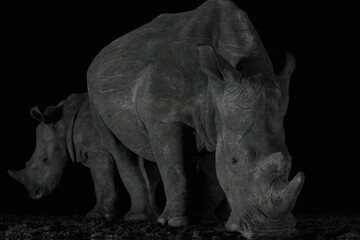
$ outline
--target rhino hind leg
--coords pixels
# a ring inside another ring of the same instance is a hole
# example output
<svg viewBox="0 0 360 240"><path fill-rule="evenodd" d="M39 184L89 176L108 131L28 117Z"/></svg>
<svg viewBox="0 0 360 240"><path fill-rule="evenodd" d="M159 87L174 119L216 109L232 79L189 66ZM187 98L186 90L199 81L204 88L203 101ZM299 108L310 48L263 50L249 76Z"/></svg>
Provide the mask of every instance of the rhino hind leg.
<svg viewBox="0 0 360 240"><path fill-rule="evenodd" d="M110 155L99 153L94 154L89 154L89 158L86 162L85 165L89 167L93 180L96 198L96 204L94 208L87 215L87 217L92 218L98 218L113 219L117 216L117 211L115 206L117 201L118 196L117 191L115 179L116 175L116 167L113 159Z"/></svg>
<svg viewBox="0 0 360 240"><path fill-rule="evenodd" d="M137 220L146 220L151 219L157 217L157 213L152 206L151 202L149 198L149 189L147 188L146 181L142 173L140 164L136 155L129 150L123 145L119 143L117 150L118 150L118 158L115 158L116 163L119 173L124 185L130 196L131 202L131 207L129 211L125 214L123 218L128 221Z"/></svg>
<svg viewBox="0 0 360 240"><path fill-rule="evenodd" d="M185 168L184 164L182 144L183 132L181 125L175 124L159 124L152 127L149 132L150 141L152 146L154 157L158 165L161 177L163 181L166 198L166 203L165 208L162 213L158 218L158 222L163 225L167 224L173 227L185 226L188 225L188 219L186 215L187 190L186 185Z"/></svg>
<svg viewBox="0 0 360 240"><path fill-rule="evenodd" d="M119 141L115 138L113 134L104 122L94 106L93 101L89 102L95 128L102 139L102 141L109 150L115 161L117 169L124 186L130 195L131 204L131 208L128 213L124 217L125 220L142 220L151 218L154 216L150 206L148 196L146 184L143 176L142 175L137 156L128 149Z"/></svg>

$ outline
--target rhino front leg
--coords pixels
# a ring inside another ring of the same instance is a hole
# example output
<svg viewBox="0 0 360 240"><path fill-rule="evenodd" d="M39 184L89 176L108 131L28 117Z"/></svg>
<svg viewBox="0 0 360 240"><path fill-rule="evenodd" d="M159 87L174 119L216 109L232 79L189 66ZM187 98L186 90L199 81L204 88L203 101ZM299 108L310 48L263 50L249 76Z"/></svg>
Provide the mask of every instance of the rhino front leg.
<svg viewBox="0 0 360 240"><path fill-rule="evenodd" d="M158 165L163 182L166 196L166 205L164 210L158 219L158 222L162 224L167 224L170 226L186 226L188 223L186 212L187 190L183 154L183 145L182 140L183 130L180 124L159 124L152 127L149 133L151 143L154 157Z"/></svg>
<svg viewBox="0 0 360 240"><path fill-rule="evenodd" d="M98 218L115 219L117 212L115 206L117 199L117 190L115 181L116 169L115 163L113 159L110 155L101 153L90 153L88 160L84 164L89 167L93 179L95 192L96 196L96 204L92 211L87 214L87 217L94 218Z"/></svg>
<svg viewBox="0 0 360 240"><path fill-rule="evenodd" d="M156 217L160 215L160 211L157 206L156 203L156 189L157 187L161 181L161 177L156 163L145 160L141 157L139 157L139 161L142 174L143 174L148 191L149 204L153 212L156 213Z"/></svg>

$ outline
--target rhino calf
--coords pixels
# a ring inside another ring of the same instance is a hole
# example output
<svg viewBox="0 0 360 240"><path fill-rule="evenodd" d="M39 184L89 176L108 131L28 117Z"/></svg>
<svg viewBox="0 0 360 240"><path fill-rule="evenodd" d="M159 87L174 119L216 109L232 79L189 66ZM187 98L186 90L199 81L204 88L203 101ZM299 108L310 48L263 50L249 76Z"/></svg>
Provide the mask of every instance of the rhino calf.
<svg viewBox="0 0 360 240"><path fill-rule="evenodd" d="M118 199L115 181L115 177L117 173L115 160L103 144L93 124L89 106L88 94L73 94L56 106L49 106L42 114L37 106L30 110L31 116L40 122L37 127L36 132L36 147L30 161L27 162L25 169L18 171L12 170L8 170L9 175L17 180L25 186L30 196L34 199L39 199L46 196L52 192L58 184L61 178L65 165L69 162L80 162L89 168L93 179L96 198L96 206L86 215L89 217L113 219L116 215L116 211L115 204Z"/></svg>

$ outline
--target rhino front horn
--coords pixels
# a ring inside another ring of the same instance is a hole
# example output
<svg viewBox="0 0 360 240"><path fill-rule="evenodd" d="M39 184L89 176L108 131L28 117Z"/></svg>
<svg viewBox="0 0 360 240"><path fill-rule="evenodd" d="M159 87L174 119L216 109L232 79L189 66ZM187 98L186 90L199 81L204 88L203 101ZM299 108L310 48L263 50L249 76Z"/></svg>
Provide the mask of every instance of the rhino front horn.
<svg viewBox="0 0 360 240"><path fill-rule="evenodd" d="M25 175L23 171L21 169L20 171L16 170L7 170L8 174L13 178L23 184L25 181Z"/></svg>
<svg viewBox="0 0 360 240"><path fill-rule="evenodd" d="M304 173L300 172L296 174L296 175L288 184L284 189L281 194L281 198L282 198L286 207L286 210L284 211L288 211L291 210L294 206L298 196L301 190L304 183L305 179Z"/></svg>

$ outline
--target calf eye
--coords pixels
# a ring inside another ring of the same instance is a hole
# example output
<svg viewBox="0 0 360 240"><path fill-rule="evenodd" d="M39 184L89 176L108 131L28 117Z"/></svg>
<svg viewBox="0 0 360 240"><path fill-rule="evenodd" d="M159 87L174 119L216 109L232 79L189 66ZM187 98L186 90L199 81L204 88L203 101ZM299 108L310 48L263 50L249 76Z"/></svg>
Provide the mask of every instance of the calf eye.
<svg viewBox="0 0 360 240"><path fill-rule="evenodd" d="M238 162L238 160L234 157L232 157L232 164L237 164Z"/></svg>
<svg viewBox="0 0 360 240"><path fill-rule="evenodd" d="M254 151L249 151L248 156L250 159L257 157L256 156L256 152Z"/></svg>

